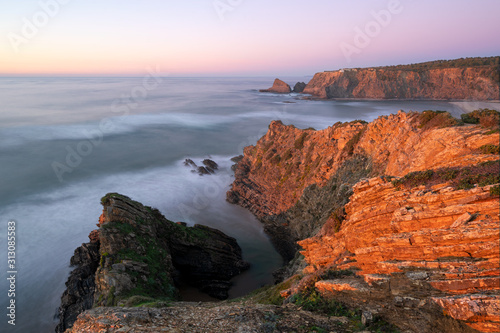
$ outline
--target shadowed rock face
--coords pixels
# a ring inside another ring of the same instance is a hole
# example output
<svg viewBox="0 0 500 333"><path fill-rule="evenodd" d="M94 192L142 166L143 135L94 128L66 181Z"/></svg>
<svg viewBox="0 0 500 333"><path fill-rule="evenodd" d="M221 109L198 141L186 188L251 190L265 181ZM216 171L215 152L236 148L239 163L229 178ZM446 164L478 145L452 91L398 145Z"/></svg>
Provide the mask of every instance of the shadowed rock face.
<svg viewBox="0 0 500 333"><path fill-rule="evenodd" d="M283 81L279 79L275 79L275 80L272 87L268 89L264 89L260 90L260 92L264 92L281 93L290 93L291 91L291 89L289 85Z"/></svg>
<svg viewBox="0 0 500 333"><path fill-rule="evenodd" d="M88 236L92 241L83 245L76 249L70 261L71 265L77 267L71 272L66 285L67 289L64 292L61 298L61 304L58 315L60 322L55 329L57 333L63 332L75 322L79 314L84 311L92 308L95 290L95 272L99 264L99 239L95 232Z"/></svg>
<svg viewBox="0 0 500 333"><path fill-rule="evenodd" d="M57 332L63 332L65 328L70 327L79 313L94 306L130 305L134 298L140 297L148 299L165 300L177 299L177 282L187 283L216 298L227 299L230 286L230 279L249 267L248 263L243 261L241 250L235 239L215 229L200 225L188 227L183 223L175 223L168 220L157 210L143 205L124 196L113 193L102 198L103 212L99 220L100 229L97 236L95 231L91 233L92 242L84 244L75 251L71 264L79 266L72 272L67 284L68 288L63 295L60 311L60 322Z"/></svg>

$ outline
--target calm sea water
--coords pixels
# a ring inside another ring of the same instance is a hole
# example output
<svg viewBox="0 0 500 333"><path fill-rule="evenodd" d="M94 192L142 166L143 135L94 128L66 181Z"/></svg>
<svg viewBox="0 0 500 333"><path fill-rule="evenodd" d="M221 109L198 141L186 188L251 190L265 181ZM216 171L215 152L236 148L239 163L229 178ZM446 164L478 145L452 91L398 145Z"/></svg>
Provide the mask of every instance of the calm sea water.
<svg viewBox="0 0 500 333"><path fill-rule="evenodd" d="M296 95L260 94L256 89L269 87L274 78L144 78L0 78L0 272L0 332L52 332L56 324L54 317L70 269L69 260L75 248L88 240L87 235L94 229L101 211L100 198L108 192L120 192L146 205L157 207L168 219L213 226L236 238L252 268L236 279L231 296L235 297L273 281L271 273L283 263L259 223L248 211L225 202L225 193L233 179L230 158L242 153L243 147L255 143L266 131L270 121L276 119L301 127L325 128L338 121L361 119L370 121L379 116L406 110L440 109L460 113L460 107L446 102L344 102L299 100ZM7 279L7 223L10 219L16 222L16 327L7 323L8 286ZM208 157L220 164L218 175L200 177L182 164L186 157L198 162ZM285 78L290 84L310 78Z"/></svg>

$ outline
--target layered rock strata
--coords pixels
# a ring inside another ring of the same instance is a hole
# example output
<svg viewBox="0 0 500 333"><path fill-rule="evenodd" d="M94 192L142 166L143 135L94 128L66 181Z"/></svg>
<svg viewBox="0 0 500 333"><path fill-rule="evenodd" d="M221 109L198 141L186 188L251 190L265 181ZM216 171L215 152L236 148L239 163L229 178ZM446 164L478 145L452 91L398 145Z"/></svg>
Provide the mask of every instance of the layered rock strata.
<svg viewBox="0 0 500 333"><path fill-rule="evenodd" d="M411 172L438 168L471 165L499 158L493 154L482 154L480 148L487 145L498 145L499 137L498 132L489 134L490 129L477 125L445 127L457 122L445 113L426 112L422 113L406 113L401 111L394 115L383 116L368 124L361 121L338 123L323 130L307 129L303 130L275 121L271 122L268 132L255 145L244 148L244 157L238 164L235 171L235 179L227 196L228 201L246 207L265 223L279 249L289 260L296 248L295 241L309 237L319 230L328 217L335 216L342 220L342 207L352 192L352 186L363 177L388 174L395 176L403 176Z"/></svg>
<svg viewBox="0 0 500 333"><path fill-rule="evenodd" d="M59 333L63 332L75 322L79 314L87 309L91 309L94 303L95 283L95 273L99 264L99 233L95 231L89 235L90 242L83 244L75 250L74 255L71 257L70 264L77 267L72 270L66 284L66 289L61 298L61 305L58 312L59 322L55 331Z"/></svg>
<svg viewBox="0 0 500 333"><path fill-rule="evenodd" d="M451 324L450 317L480 332L500 332L500 268L499 263L500 247L499 196L489 192L493 185L464 190L456 190L444 183L428 188L424 185L409 189L399 189L386 179L378 177L360 182L354 186L354 193L346 207L347 216L337 233L331 220L326 223L319 235L299 242L304 249L303 253L309 265L304 272L311 274L321 271L347 271L355 273L336 276L330 279L326 276L314 285L326 295L363 308L386 318L402 328L417 332L470 332L461 324Z"/></svg>

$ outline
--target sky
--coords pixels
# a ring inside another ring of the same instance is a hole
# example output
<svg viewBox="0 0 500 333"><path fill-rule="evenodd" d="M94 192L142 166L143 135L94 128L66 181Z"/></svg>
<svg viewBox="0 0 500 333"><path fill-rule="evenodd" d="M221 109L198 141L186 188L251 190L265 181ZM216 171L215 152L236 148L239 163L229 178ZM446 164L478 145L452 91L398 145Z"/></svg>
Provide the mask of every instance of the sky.
<svg viewBox="0 0 500 333"><path fill-rule="evenodd" d="M52 75L107 76L121 75L140 76L152 70L173 76L306 76L321 71L342 68L405 64L441 59L500 55L500 0L310 0L143 0L32 0L14 1L0 0L0 76Z"/></svg>

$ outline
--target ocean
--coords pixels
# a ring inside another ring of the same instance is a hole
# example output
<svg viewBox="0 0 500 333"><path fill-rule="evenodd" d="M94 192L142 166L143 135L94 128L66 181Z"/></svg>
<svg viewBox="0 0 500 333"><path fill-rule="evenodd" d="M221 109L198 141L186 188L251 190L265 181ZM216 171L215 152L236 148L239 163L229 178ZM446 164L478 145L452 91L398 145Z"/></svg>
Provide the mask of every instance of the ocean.
<svg viewBox="0 0 500 333"><path fill-rule="evenodd" d="M278 119L301 128L323 129L339 121L363 120L370 121L382 115L404 111L446 110L458 115L465 106L446 102L375 101L328 101L302 100L298 94L281 95L257 92L272 85L273 78L182 78L146 76L141 78L0 78L0 269L2 278L0 284L0 332L53 332L57 321L54 317L70 270L69 261L75 248L88 241L87 235L95 228L102 210L99 199L109 192L118 192L149 206L157 207L169 220L203 224L219 229L238 240L245 259L251 263L251 269L235 279L231 297L237 297L273 281L272 272L282 265L282 260L263 231L263 227L247 210L225 202L225 194L234 178L231 171L231 157L242 154L243 147L254 144L267 130L270 121ZM187 157L199 164L205 158L212 158L221 168L215 175L200 176L182 164ZM15 222L15 267L8 268L8 221ZM8 323L9 301L15 300L15 326ZM9 271L15 271L15 296L9 295L11 287ZM291 85L298 81L309 81L308 77L283 78Z"/></svg>

